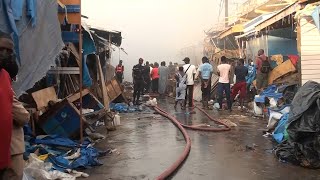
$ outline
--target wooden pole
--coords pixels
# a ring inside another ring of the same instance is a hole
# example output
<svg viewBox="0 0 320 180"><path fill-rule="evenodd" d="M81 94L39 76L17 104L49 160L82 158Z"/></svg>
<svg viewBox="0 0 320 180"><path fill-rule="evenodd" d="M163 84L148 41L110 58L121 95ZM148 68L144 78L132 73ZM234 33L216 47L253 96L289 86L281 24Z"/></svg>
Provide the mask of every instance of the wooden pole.
<svg viewBox="0 0 320 180"><path fill-rule="evenodd" d="M79 56L80 61L79 65L80 75L80 88L79 86L80 94L80 141L82 144L83 140L83 125L82 104L82 95L83 79L83 73L82 68L83 70L82 53L82 34L81 17L81 0L80 1L80 16L79 33Z"/></svg>
<svg viewBox="0 0 320 180"><path fill-rule="evenodd" d="M229 26L228 25L228 0L225 0L225 27Z"/></svg>

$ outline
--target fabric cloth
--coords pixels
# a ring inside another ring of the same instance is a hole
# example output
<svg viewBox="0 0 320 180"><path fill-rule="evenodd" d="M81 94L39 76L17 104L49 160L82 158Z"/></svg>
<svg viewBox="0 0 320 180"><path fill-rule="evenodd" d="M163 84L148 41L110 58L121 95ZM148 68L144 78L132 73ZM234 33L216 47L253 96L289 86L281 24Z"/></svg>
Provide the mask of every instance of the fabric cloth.
<svg viewBox="0 0 320 180"><path fill-rule="evenodd" d="M159 71L158 67L154 67L156 68L153 68L151 72L151 76L152 80L160 78L159 77Z"/></svg>
<svg viewBox="0 0 320 180"><path fill-rule="evenodd" d="M159 87L158 92L161 94L165 94L166 92L168 77L169 73L168 68L169 67L161 66L159 68Z"/></svg>
<svg viewBox="0 0 320 180"><path fill-rule="evenodd" d="M235 67L236 83L245 82L246 82L246 77L248 74L248 68L242 65L240 66Z"/></svg>
<svg viewBox="0 0 320 180"><path fill-rule="evenodd" d="M205 79L201 82L202 99L202 102L203 100L205 106L207 106L208 101L210 100L211 88L211 80Z"/></svg>
<svg viewBox="0 0 320 180"><path fill-rule="evenodd" d="M220 72L219 83L227 83L231 82L229 80L229 74L231 67L229 64L221 64L217 67L219 74Z"/></svg>
<svg viewBox="0 0 320 180"><path fill-rule="evenodd" d="M211 73L213 72L213 68L211 64L207 63L203 63L205 64L200 65L199 70L199 72L201 72L202 79L207 80L211 78Z"/></svg>
<svg viewBox="0 0 320 180"><path fill-rule="evenodd" d="M257 73L260 73L261 72L262 62L263 60L267 60L267 56L266 58L265 54L258 56L256 59Z"/></svg>
<svg viewBox="0 0 320 180"><path fill-rule="evenodd" d="M231 109L230 91L230 83L220 83L219 81L218 86L218 102L220 106L220 108L221 110L223 106L222 106L224 94L225 94L227 101L227 102L228 109Z"/></svg>
<svg viewBox="0 0 320 180"><path fill-rule="evenodd" d="M64 46L61 36L61 30L57 15L57 1L34 1L36 16L35 20L36 22L36 26L30 28L30 19L27 14L29 12L23 11L22 19L16 23L18 28L19 42L19 46L15 45L16 48L19 47L20 52L21 65L19 69L19 78L17 82L13 84L14 89L18 97L24 91L30 88L45 75L50 67L55 64L55 59L56 57ZM0 29L2 32L2 19L0 16ZM32 0L30 0L31 4Z"/></svg>
<svg viewBox="0 0 320 180"><path fill-rule="evenodd" d="M289 58L294 66L296 66L299 58L299 56L295 55L288 55Z"/></svg>
<svg viewBox="0 0 320 180"><path fill-rule="evenodd" d="M283 63L283 56L280 54L276 54L278 55L272 55L271 57L271 61L272 61L276 62L277 66Z"/></svg>
<svg viewBox="0 0 320 180"><path fill-rule="evenodd" d="M194 106L193 101L193 95L194 89L194 85L187 85L185 100L185 106L188 102L189 107L193 107ZM187 80L188 82L188 78L187 76ZM188 77L188 74L187 75Z"/></svg>
<svg viewBox="0 0 320 180"><path fill-rule="evenodd" d="M132 70L133 72L133 80L136 81L141 80L143 81L144 76L143 78L144 67L140 64L138 64L134 66Z"/></svg>
<svg viewBox="0 0 320 180"><path fill-rule="evenodd" d="M178 73L180 72L176 73L175 78L176 76L176 101L179 100L185 100L186 96L186 92L187 84L186 86L187 77L185 73Z"/></svg>
<svg viewBox="0 0 320 180"><path fill-rule="evenodd" d="M248 86L249 88L250 86L255 79L256 77L256 66L254 65L247 65L248 71L248 75L246 77L246 82Z"/></svg>
<svg viewBox="0 0 320 180"><path fill-rule="evenodd" d="M12 135L11 142L11 155L23 154L25 152L24 135L23 128L25 124L27 124L30 119L30 115L29 113L24 107L21 102L19 102L15 95L14 95L12 107L13 125Z"/></svg>
<svg viewBox="0 0 320 180"><path fill-rule="evenodd" d="M256 83L257 89L262 89L268 86L268 73L263 73L259 72L257 75L256 79Z"/></svg>
<svg viewBox="0 0 320 180"><path fill-rule="evenodd" d="M197 73L196 68L194 65L188 64L186 64L184 65L183 66L184 71L187 75L187 85L194 85L194 75Z"/></svg>
<svg viewBox="0 0 320 180"><path fill-rule="evenodd" d="M240 90L240 93L239 94L241 99L244 99L246 96L246 82L241 81L239 82L238 82L234 85L232 90L231 99L234 100L234 99Z"/></svg>
<svg viewBox="0 0 320 180"><path fill-rule="evenodd" d="M19 154L15 155L12 155L11 158L11 163L9 167L4 172L2 176L3 180L22 180L25 163L23 158L23 154ZM0 178L1 180L1 176Z"/></svg>
<svg viewBox="0 0 320 180"><path fill-rule="evenodd" d="M0 149L0 169L2 169L8 167L10 163L10 147L12 131L13 122L12 117L13 92L11 86L11 82L9 74L3 69L0 69L0 108L0 113L1 117L0 119L1 123L0 130L0 144L1 142Z"/></svg>
<svg viewBox="0 0 320 180"><path fill-rule="evenodd" d="M157 93L158 92L159 78L155 78L157 79L153 79L152 82L152 91L153 93Z"/></svg>

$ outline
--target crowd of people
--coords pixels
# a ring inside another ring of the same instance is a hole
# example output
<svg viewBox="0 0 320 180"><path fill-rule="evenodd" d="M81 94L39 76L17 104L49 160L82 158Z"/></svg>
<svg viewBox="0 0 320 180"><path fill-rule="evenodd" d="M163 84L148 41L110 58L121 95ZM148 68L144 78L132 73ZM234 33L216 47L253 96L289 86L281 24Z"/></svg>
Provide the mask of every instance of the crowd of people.
<svg viewBox="0 0 320 180"><path fill-rule="evenodd" d="M178 62L173 65L171 61L168 67L165 61L161 62L160 65L156 62L152 65L147 61L143 66L144 60L140 57L139 63L132 68L132 75L134 87L133 98L133 103L136 105L140 104L139 100L141 95L147 93L157 93L163 97L168 92L168 80L174 78L176 83L175 88L176 95L175 108L180 104L182 109L185 109L186 107L193 108L194 106L193 98L195 81L198 79L201 83L202 98L203 108L207 109L211 109L208 103L211 98L211 80L214 68L207 57L202 57L202 63L198 68L190 63L190 58L187 57L183 59L184 65L178 66ZM264 50L260 49L257 56L255 65L251 59L246 65L244 59L238 59L236 67L232 67L230 61L224 56L221 57L220 64L216 66L218 76L219 76L217 87L217 101L219 105L219 110L227 110L232 111L232 104L238 97L241 109L243 111L245 98L247 97L247 92L254 79L256 79L256 86L259 93L261 91L267 86L268 74L271 69L269 61L267 57L264 53ZM122 83L124 69L121 60L116 68L116 76ZM235 82L232 87L230 82L232 69L233 68L235 77ZM223 100L226 99L226 107L224 107ZM171 93L174 89L169 90Z"/></svg>

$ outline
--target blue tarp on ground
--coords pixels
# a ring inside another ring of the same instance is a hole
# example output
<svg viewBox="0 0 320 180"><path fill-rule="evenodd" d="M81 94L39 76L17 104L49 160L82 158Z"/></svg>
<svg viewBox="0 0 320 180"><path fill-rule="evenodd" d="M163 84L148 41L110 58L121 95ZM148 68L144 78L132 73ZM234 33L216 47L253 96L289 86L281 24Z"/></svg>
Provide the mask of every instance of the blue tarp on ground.
<svg viewBox="0 0 320 180"><path fill-rule="evenodd" d="M273 133L273 138L279 143L280 143L284 140L284 136L286 128L286 125L289 117L289 113L285 113L281 118L278 124Z"/></svg>
<svg viewBox="0 0 320 180"><path fill-rule="evenodd" d="M272 86L268 86L267 89L266 89L261 93L260 93L259 97L255 97L255 102L263 103L265 102L265 98L267 97L270 98L274 98L276 101L284 96L283 95L282 93L277 93L277 86L275 85L270 85Z"/></svg>
<svg viewBox="0 0 320 180"><path fill-rule="evenodd" d="M81 145L77 142L73 141L70 139L54 135L50 135L43 138L37 138L33 139L27 138L31 142L26 142L26 151L24 154L26 160L30 153L34 153L37 149L40 155L46 154L50 154L47 160L53 164L54 169L64 172L66 168L67 169L77 169L90 168L88 167L103 165L97 158L106 154L104 151L100 151L93 147L89 145L91 143L86 140ZM77 158L73 161L71 161L65 158L67 151L71 150L75 153L78 148L82 148L80 150L81 156ZM63 150L58 147L64 147ZM28 135L25 136L28 137Z"/></svg>

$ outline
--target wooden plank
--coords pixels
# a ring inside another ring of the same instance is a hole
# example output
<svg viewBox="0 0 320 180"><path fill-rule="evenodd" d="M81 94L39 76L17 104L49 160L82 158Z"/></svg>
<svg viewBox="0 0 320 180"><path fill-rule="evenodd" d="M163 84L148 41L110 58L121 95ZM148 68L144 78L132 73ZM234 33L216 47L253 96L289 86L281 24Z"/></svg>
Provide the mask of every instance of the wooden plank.
<svg viewBox="0 0 320 180"><path fill-rule="evenodd" d="M113 101L117 96L117 94L114 90L111 83L109 83L106 85L108 96L109 94L110 100L111 101Z"/></svg>
<svg viewBox="0 0 320 180"><path fill-rule="evenodd" d="M304 67L309 65L319 67L320 65L320 59L318 60L302 60L301 63L303 69Z"/></svg>
<svg viewBox="0 0 320 180"><path fill-rule="evenodd" d="M111 81L112 87L113 85L114 90L118 96L121 95L122 91L120 86L117 80L115 78Z"/></svg>
<svg viewBox="0 0 320 180"><path fill-rule="evenodd" d="M104 77L102 69L100 62L99 56L96 56L96 62L98 69L98 73L100 81L101 90L102 90L103 101L103 105L104 105L106 109L109 109L110 98L108 97L107 90L105 83Z"/></svg>
<svg viewBox="0 0 320 180"><path fill-rule="evenodd" d="M304 64L302 67L303 71L310 70L319 70L320 73L320 64L316 65L317 64L307 64L309 65Z"/></svg>
<svg viewBox="0 0 320 180"><path fill-rule="evenodd" d="M65 5L80 5L80 1L82 0L60 0L61 3Z"/></svg>
<svg viewBox="0 0 320 180"><path fill-rule="evenodd" d="M71 95L65 99L69 100L67 101L71 103L79 99L80 97L80 92L76 93L72 95ZM83 96L87 95L90 91L88 89L84 89L82 92L82 96Z"/></svg>
<svg viewBox="0 0 320 180"><path fill-rule="evenodd" d="M36 102L37 108L38 110L42 110L46 107L48 106L48 102L51 101L55 101L55 103L58 99L58 98L55 91L54 87L49 87L32 93L32 96L35 102Z"/></svg>
<svg viewBox="0 0 320 180"><path fill-rule="evenodd" d="M320 70L318 69L306 69L302 68L301 71L302 75L315 75L319 74L320 76Z"/></svg>

